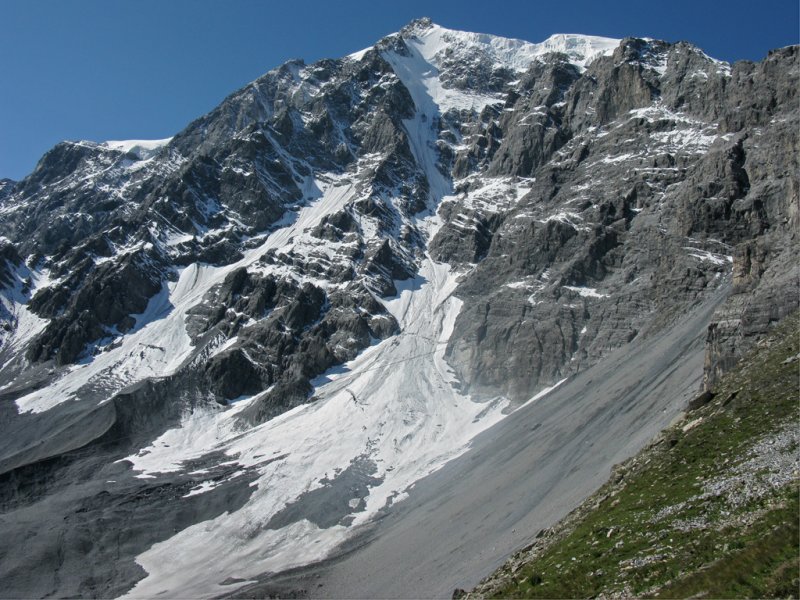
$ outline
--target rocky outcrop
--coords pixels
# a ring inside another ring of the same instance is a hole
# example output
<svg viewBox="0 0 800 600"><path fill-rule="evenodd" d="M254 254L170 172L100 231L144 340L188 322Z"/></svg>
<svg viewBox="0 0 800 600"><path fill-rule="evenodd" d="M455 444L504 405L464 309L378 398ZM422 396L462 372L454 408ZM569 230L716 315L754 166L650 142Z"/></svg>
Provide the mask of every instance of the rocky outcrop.
<svg viewBox="0 0 800 600"><path fill-rule="evenodd" d="M131 153L119 151L102 144L64 142L49 152L7 200L14 209L4 212L0 228L22 240L22 252L47 257L44 266L59 277L58 283L38 293L30 309L51 322L26 353L32 361L53 359L61 366L93 353L92 344L106 345L132 328L135 314L143 313L150 298L175 276L170 269L199 261L221 266L241 259L246 238L268 230L277 220L309 200L298 185L314 169L345 169L361 154L383 153L375 169L358 173L366 204L355 205L347 215L359 212L393 230L396 209L410 216L423 205L426 183L418 178L401 123L414 110L409 95L377 51L362 61L324 61L312 67L290 62L227 99L216 111L194 123L146 161ZM380 243L367 253L354 217L347 224L341 217L315 233L321 238L357 237L355 246L342 249L348 263L321 267L317 258L288 254L265 256L266 263L284 263L305 273L346 284L361 270L378 290L391 291L393 275L413 273L414 266L392 267L395 253ZM398 186L401 196L396 208L383 199ZM312 93L321 84L332 88L325 94ZM135 249L122 261L116 259L127 249ZM408 235L406 239L418 245L420 236ZM370 205L382 206L378 214L370 210ZM305 92L293 94L297 85Z"/></svg>
<svg viewBox="0 0 800 600"><path fill-rule="evenodd" d="M31 300L31 310L51 319L48 325L29 348L27 356L30 360L37 361L52 359L59 365L71 364L89 352L88 343L126 333L136 326L136 318L132 315L144 313L151 297L161 289L161 272L156 258L145 249L130 254L118 263L106 262L93 269L76 290L72 290L66 285L44 289Z"/></svg>
<svg viewBox="0 0 800 600"><path fill-rule="evenodd" d="M166 293L186 265L242 265L187 312L187 330L214 397L222 402L290 380L298 398L310 392L306 380L391 333L396 326L374 298L397 294L396 281L412 278L424 252L465 270L457 295L465 301L448 346L448 358L467 390L521 400L583 368L635 337L653 334L705 294L732 281L733 295L710 329L707 377L711 382L761 333L797 305L797 272L792 263L797 226L797 48L777 49L761 63L721 64L690 44L629 38L585 64L573 46L531 58L524 70L471 39L443 34L448 41L431 60L447 100L427 125L435 141L436 168L454 190L439 206L430 206L432 182L409 124L418 108L392 57L417 57L416 44L435 27L423 19L354 58L288 63L254 81L170 140L144 152L121 145L69 141L55 146L23 182L4 182L1 227L29 263L47 271L55 283L35 292L28 308L48 323L25 350L28 360L64 366L117 346L158 294ZM290 221L321 194L308 177L325 171L353 189L353 200L324 216L297 240L268 249L255 264L245 257L273 231ZM430 240L417 226L417 214L435 209L444 223ZM345 293L372 307L340 305Z"/></svg>
<svg viewBox="0 0 800 600"><path fill-rule="evenodd" d="M17 182L8 178L2 178L0 181L0 203L12 194L16 186Z"/></svg>
<svg viewBox="0 0 800 600"><path fill-rule="evenodd" d="M15 275L15 271L23 262L21 258L13 244L6 240L0 240L0 287L6 288L14 285L16 279Z"/></svg>

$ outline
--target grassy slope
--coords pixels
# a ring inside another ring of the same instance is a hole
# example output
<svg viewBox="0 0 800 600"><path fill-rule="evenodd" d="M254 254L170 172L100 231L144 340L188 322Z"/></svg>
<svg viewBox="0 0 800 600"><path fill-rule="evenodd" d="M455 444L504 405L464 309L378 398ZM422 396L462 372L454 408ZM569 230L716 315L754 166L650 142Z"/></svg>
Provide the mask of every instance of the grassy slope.
<svg viewBox="0 0 800 600"><path fill-rule="evenodd" d="M639 455L617 468L608 483L555 529L545 533L476 589L475 596L565 598L604 596L709 597L798 597L798 517L798 364L798 334L800 318L796 315L783 321L770 338L717 385L711 402L690 412Z"/></svg>

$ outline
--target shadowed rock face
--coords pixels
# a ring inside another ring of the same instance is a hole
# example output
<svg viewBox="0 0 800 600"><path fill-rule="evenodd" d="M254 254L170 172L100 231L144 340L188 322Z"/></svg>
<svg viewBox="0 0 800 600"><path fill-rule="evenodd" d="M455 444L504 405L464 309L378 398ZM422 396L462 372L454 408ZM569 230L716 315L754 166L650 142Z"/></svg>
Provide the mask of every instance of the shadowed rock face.
<svg viewBox="0 0 800 600"><path fill-rule="evenodd" d="M689 44L628 38L584 64L571 48L518 59L531 49L507 39L499 48L518 48L510 57L473 35L439 29L423 19L358 55L315 63L289 62L246 86L172 138L149 149L110 143L63 142L44 155L33 173L20 182L0 181L0 474L4 517L0 523L0 577L15 596L117 595L145 576L133 557L193 524L236 511L248 501L257 469L238 468L211 446L203 457L152 479L135 478L124 460L193 415L236 411L236 432L250 430L315 399L315 378L402 334L403 311L385 302L420 290L422 265L430 258L449 264L459 279L452 294L464 304L439 344L459 389L477 400L504 398L519 403L553 384L597 366L629 347L654 343L701 306L707 384L730 368L769 327L798 306L798 47L779 48L759 63L720 64ZM384 478L384 466L361 454L284 504L267 527L277 529L307 520L323 529L349 525ZM641 432L656 426L641 413ZM423 45L441 30L439 47ZM87 560L107 570L80 570ZM212 481L214 489L187 494ZM235 401L256 396L241 409Z"/></svg>

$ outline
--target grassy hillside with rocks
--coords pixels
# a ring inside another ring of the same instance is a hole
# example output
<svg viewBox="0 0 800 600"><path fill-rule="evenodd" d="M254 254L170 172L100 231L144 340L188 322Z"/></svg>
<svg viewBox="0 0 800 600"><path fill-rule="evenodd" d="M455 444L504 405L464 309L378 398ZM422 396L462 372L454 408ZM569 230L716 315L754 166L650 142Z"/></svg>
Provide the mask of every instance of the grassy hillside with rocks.
<svg viewBox="0 0 800 600"><path fill-rule="evenodd" d="M539 532L532 544L519 552L467 596L473 598L665 597L669 598L798 597L800 556L798 534L799 450L800 430L798 426L800 319L796 313L785 320L745 359L710 390L691 402L684 415L638 455L617 467L606 484L556 527Z"/></svg>

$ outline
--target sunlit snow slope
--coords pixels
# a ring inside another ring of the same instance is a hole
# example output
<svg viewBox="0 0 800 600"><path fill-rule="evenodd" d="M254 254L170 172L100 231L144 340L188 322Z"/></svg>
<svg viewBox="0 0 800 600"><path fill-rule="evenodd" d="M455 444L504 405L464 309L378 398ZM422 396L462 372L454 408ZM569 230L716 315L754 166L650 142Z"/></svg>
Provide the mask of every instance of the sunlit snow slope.
<svg viewBox="0 0 800 600"><path fill-rule="evenodd" d="M170 430L139 456L129 457L135 468L145 474L178 467L179 461L210 450L222 450L241 466L256 466L260 475L255 493L241 510L196 525L157 545L136 559L150 574L131 591L129 597L150 597L163 591L205 598L231 590L231 585L219 586L219 573L244 580L265 572L278 571L320 559L384 508L401 499L409 485L465 451L472 437L500 419L504 402L477 404L460 392L442 355L460 302L451 296L456 279L446 266L427 261L417 279L407 282L396 299L385 302L401 324L402 333L365 351L359 358L316 380L315 402L295 409L253 430L241 432L232 425L237 409L216 415L194 416L179 430ZM353 512L350 526L335 524L337 517ZM206 567L211 561L217 566L211 572Z"/></svg>

